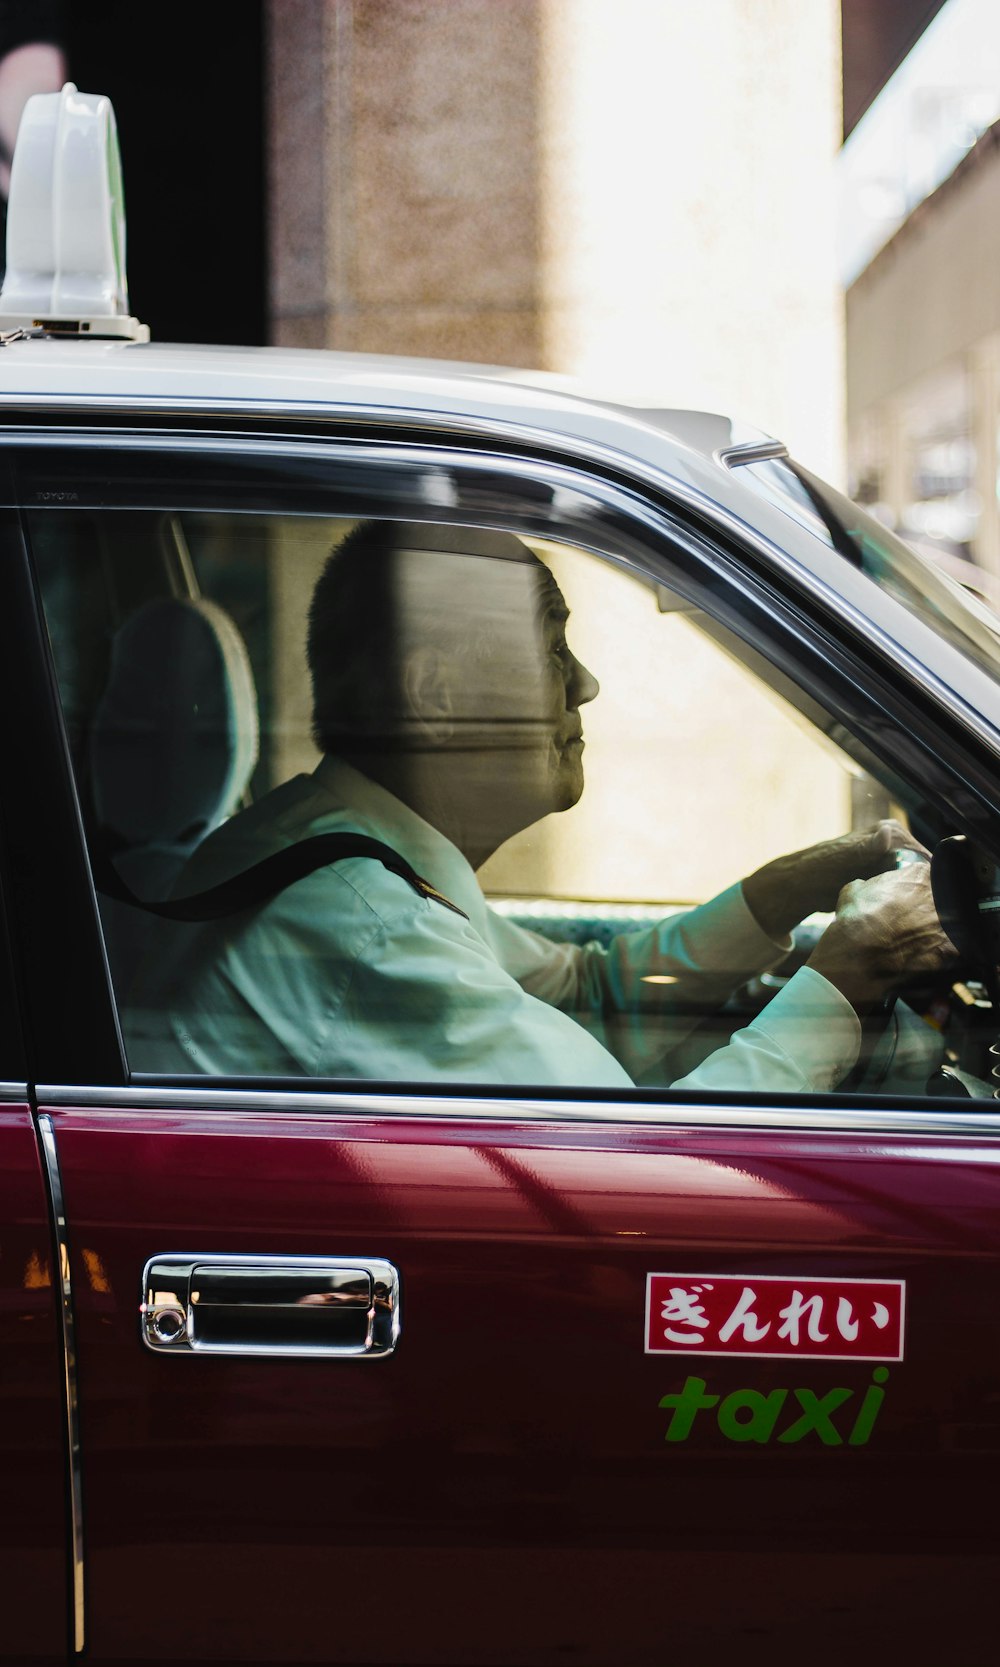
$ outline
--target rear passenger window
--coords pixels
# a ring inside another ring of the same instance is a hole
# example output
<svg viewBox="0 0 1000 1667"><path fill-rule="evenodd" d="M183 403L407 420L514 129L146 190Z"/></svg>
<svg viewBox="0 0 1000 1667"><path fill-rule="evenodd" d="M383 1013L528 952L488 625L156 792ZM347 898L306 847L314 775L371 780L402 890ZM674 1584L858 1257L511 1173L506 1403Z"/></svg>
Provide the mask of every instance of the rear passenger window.
<svg viewBox="0 0 1000 1667"><path fill-rule="evenodd" d="M670 1087L746 1095L827 1092L854 1076L874 1092L921 1092L945 1054L940 1026L924 1023L937 991L927 979L859 1061L859 1026L848 999L808 963L853 861L868 872L882 864L867 846L842 847L803 879L767 867L783 854L906 815L904 783L870 774L871 761L822 710L792 689L689 597L571 545L521 537L504 528L307 515L97 510L27 516L130 1066L153 1075L614 1091Z"/></svg>

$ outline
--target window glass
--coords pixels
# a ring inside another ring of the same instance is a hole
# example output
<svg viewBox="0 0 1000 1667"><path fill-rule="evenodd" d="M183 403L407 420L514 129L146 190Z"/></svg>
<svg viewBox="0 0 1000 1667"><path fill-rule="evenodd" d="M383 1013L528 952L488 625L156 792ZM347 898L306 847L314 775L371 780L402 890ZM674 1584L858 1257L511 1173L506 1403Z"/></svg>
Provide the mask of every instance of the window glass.
<svg viewBox="0 0 1000 1667"><path fill-rule="evenodd" d="M842 886L895 868L889 845L911 847L906 809L920 800L821 709L689 597L577 548L492 528L311 515L97 510L68 514L32 510L28 517L130 1065L139 1074L527 1088L670 1089L744 1095L830 1092L922 1093L950 1052L986 1074L983 1049L947 1035L949 978L919 960L906 1002L882 1002L883 986L840 919L824 934ZM891 811L897 822L884 836L862 832ZM862 1033L856 1008L879 1011Z"/></svg>
<svg viewBox="0 0 1000 1667"><path fill-rule="evenodd" d="M840 553L911 612L928 624L994 678L1000 675L1000 616L989 605L923 557L875 517L798 466L777 458L739 466L741 478Z"/></svg>

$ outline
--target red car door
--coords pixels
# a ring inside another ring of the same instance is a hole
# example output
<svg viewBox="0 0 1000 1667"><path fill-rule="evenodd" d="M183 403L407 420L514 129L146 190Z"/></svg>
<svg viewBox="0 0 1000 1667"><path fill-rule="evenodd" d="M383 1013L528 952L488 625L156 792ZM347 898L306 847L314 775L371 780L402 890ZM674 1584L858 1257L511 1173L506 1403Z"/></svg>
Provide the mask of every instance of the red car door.
<svg viewBox="0 0 1000 1667"><path fill-rule="evenodd" d="M643 1661L677 1650L722 1663L739 1640L752 1660L810 1660L880 1659L888 1647L921 1660L988 1635L996 1545L980 1505L997 1481L1000 1417L997 1389L998 1139L961 1123L956 1134L891 1128L886 1112L865 1115L866 1132L805 1127L803 1117L777 1112L754 1127L697 1111L652 1128L621 1108L550 1107L472 1118L459 1106L402 1099L321 1107L221 1105L212 1094L164 1093L51 1110L71 1226L85 1448L89 1649L95 1661L183 1658L362 1662ZM387 1258L399 1270L401 1335L391 1357L335 1359L153 1353L138 1343L140 1279L149 1256L187 1252L209 1264L213 1256ZM644 1351L644 1289L650 1272L690 1275L906 1282L905 1360L886 1369L861 1360L651 1356ZM787 1401L765 1439L744 1440L716 1409L744 1390ZM670 1431L692 1379L705 1403L678 1441ZM873 1384L886 1397L861 1444L851 1438ZM165 1604L182 1630L162 1625Z"/></svg>

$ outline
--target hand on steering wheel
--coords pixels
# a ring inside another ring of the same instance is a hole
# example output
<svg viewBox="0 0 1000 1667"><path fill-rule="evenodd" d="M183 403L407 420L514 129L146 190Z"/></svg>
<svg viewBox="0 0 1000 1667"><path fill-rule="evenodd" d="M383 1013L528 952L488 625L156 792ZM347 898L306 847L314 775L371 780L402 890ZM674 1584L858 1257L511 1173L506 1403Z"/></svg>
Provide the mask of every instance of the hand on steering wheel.
<svg viewBox="0 0 1000 1667"><path fill-rule="evenodd" d="M941 925L933 899L929 865L923 860L908 860L904 865L866 880L856 880L843 887L838 898L836 916L807 962L839 989L863 1016L877 1008L906 981L939 971L955 958L955 949Z"/></svg>
<svg viewBox="0 0 1000 1667"><path fill-rule="evenodd" d="M811 913L834 911L844 887L852 881L869 879L897 866L899 857L912 856L912 860L929 860L929 854L898 821L886 820L866 832L845 834L771 861L746 878L742 884L744 898L758 924L773 938L781 938Z"/></svg>

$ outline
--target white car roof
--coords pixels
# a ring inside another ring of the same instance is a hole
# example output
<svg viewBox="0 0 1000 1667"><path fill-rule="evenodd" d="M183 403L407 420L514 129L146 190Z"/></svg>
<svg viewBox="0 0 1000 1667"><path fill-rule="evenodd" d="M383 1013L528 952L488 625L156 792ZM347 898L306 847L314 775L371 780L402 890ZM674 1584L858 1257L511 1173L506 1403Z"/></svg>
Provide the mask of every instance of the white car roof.
<svg viewBox="0 0 1000 1667"><path fill-rule="evenodd" d="M453 362L280 347L258 348L49 338L8 341L0 352L0 407L23 404L76 407L82 402L112 410L123 403L238 411L268 409L307 413L354 411L409 416L453 417L467 427L477 419L614 445L615 436L633 458L644 456L643 429L655 437L650 450L661 465L668 450L693 451L710 458L722 450L767 442L765 433L720 414L662 409L655 400L619 399L549 373Z"/></svg>
<svg viewBox="0 0 1000 1667"><path fill-rule="evenodd" d="M147 412L351 419L392 422L534 443L624 468L629 474L737 515L754 498L723 463L723 453L762 446L769 456L784 450L764 433L721 414L667 409L592 396L569 378L523 370L418 359L278 347L253 348L48 338L9 341L0 348L0 424L30 409L35 420L58 423L60 412L92 411L113 422L116 414Z"/></svg>

